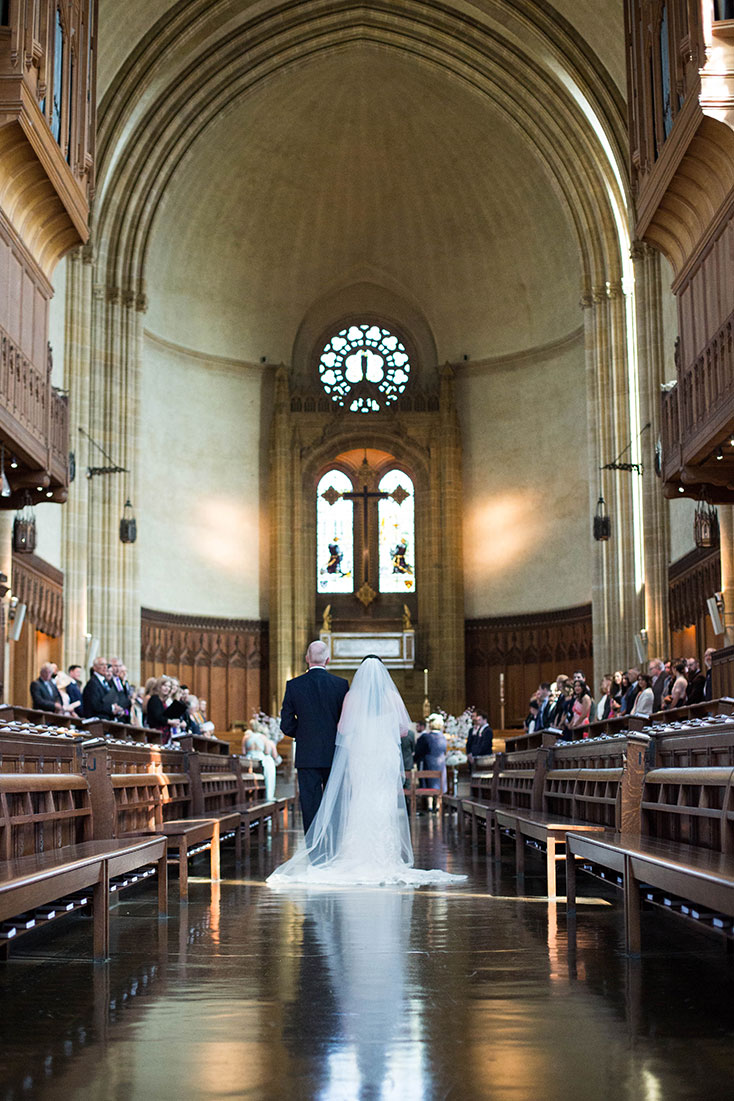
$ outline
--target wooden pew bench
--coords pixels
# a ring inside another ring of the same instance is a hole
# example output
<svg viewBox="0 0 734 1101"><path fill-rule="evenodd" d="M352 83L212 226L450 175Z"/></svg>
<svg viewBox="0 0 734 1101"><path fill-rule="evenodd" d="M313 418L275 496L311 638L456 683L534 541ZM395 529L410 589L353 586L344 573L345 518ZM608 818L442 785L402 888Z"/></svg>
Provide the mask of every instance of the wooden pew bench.
<svg viewBox="0 0 734 1101"><path fill-rule="evenodd" d="M620 833L596 835L573 834L568 837L566 854L567 908L569 913L575 913L577 860L584 871L603 876L623 889L626 952L635 955L641 952L641 910L643 900L695 923L699 928L734 937L734 856L665 841Z"/></svg>
<svg viewBox="0 0 734 1101"><path fill-rule="evenodd" d="M557 898L557 864L565 859L566 836L574 832L596 832L628 826L638 820L642 786L650 740L646 734L630 731L624 738L604 736L598 739L557 746L550 752L548 766L544 773L540 808L495 808L495 850L498 857L503 834L515 841L516 872L523 875L525 847L529 844L545 853L548 898Z"/></svg>
<svg viewBox="0 0 734 1101"><path fill-rule="evenodd" d="M545 748L528 750L524 749L495 755L490 781L484 780L480 789L484 793L482 798L462 799L462 826L467 818L470 822L473 847L478 843L479 826L483 824L485 829L487 857L500 857L499 836L495 813L497 808L530 810L537 802L537 793L542 785L549 750Z"/></svg>
<svg viewBox="0 0 734 1101"><path fill-rule="evenodd" d="M188 899L188 860L203 851L210 851L211 879L220 878L220 843L226 837L240 838L241 818L237 811L197 817L190 815L190 776L183 769L184 751L162 747L95 740L84 744L84 768L89 784L94 815L96 837L126 838L160 834L166 838L169 860L179 867L179 892L182 900Z"/></svg>
<svg viewBox="0 0 734 1101"><path fill-rule="evenodd" d="M582 835L569 837L567 848L568 906L572 912L575 906L577 859L584 870L604 877L622 888L625 908L625 939L628 952L638 954L641 946L640 912L642 900L696 922L701 929L734 935L734 767L655 768L645 775L639 828L594 838Z"/></svg>
<svg viewBox="0 0 734 1101"><path fill-rule="evenodd" d="M0 952L6 956L15 937L92 904L94 957L101 960L109 955L109 895L149 875L151 866L157 870L159 913L167 913L166 841L162 836L128 840L93 840L93 818L88 787L83 776L66 773L0 773Z"/></svg>

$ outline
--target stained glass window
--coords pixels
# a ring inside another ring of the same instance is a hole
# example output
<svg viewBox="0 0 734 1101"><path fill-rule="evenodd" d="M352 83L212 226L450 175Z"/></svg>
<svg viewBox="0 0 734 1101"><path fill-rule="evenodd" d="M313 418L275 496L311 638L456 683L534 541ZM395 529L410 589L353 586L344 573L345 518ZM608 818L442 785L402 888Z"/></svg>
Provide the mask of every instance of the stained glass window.
<svg viewBox="0 0 734 1101"><path fill-rule="evenodd" d="M54 138L58 143L61 139L61 124L64 52L64 34L60 11L57 6L56 11L54 41L54 56L51 129Z"/></svg>
<svg viewBox="0 0 734 1101"><path fill-rule="evenodd" d="M378 411L396 401L408 382L410 371L409 357L404 345L391 331L372 322L349 325L331 338L324 347L319 362L319 370L322 386L332 400L354 412L366 413Z"/></svg>
<svg viewBox="0 0 734 1101"><path fill-rule="evenodd" d="M352 593L354 588L354 561L353 504L351 500L345 500L339 495L353 490L352 483L346 474L339 470L331 470L322 477L317 487L317 589L319 593Z"/></svg>
<svg viewBox="0 0 734 1101"><path fill-rule="evenodd" d="M381 592L416 592L415 570L414 491L412 480L402 470L394 469L384 475L379 484L379 491L391 495L379 501L378 511L379 533L379 587Z"/></svg>

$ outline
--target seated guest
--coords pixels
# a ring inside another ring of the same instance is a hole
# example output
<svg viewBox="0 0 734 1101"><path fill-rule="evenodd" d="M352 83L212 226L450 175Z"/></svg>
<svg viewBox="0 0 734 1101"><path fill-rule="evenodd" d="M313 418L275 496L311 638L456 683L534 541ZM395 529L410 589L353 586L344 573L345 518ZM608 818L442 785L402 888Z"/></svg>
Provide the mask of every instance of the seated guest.
<svg viewBox="0 0 734 1101"><path fill-rule="evenodd" d="M127 679L127 670L119 658L111 658L110 663L110 683L115 695L115 699L113 703L113 712L117 721L129 723L132 706L132 691Z"/></svg>
<svg viewBox="0 0 734 1101"><path fill-rule="evenodd" d="M196 696L189 694L188 700L186 721L189 729L192 733L197 733L209 737L214 737L214 724L206 720L204 713L201 709L199 700Z"/></svg>
<svg viewBox="0 0 734 1101"><path fill-rule="evenodd" d="M612 676L607 674L601 679L600 690L600 695L592 710L592 721L603 721L613 715L612 682Z"/></svg>
<svg viewBox="0 0 734 1101"><path fill-rule="evenodd" d="M573 684L569 677L565 677L560 687L560 692L553 711L551 722L551 727L562 728L567 726L570 721L573 702Z"/></svg>
<svg viewBox="0 0 734 1101"><path fill-rule="evenodd" d="M447 790L446 773L446 749L447 745L444 733L444 721L441 715L434 713L428 717L428 728L417 740L415 750L415 762L419 770L440 771L442 775L440 780L431 778L422 786L439 788L443 792Z"/></svg>
<svg viewBox="0 0 734 1101"><path fill-rule="evenodd" d="M111 686L109 665L105 658L98 657L93 664L90 677L83 691L83 710L85 718L100 718L110 720L115 718L113 707L116 703L116 694Z"/></svg>
<svg viewBox="0 0 734 1101"><path fill-rule="evenodd" d="M620 711L621 715L630 715L636 697L640 690L638 682L639 672L638 668L631 668L628 672L623 675L623 688L626 680L627 686L623 696Z"/></svg>
<svg viewBox="0 0 734 1101"><path fill-rule="evenodd" d="M708 701L712 699L712 661L715 648L708 648L704 654L704 664L706 671L704 693L704 699Z"/></svg>
<svg viewBox="0 0 734 1101"><path fill-rule="evenodd" d="M652 686L652 678L646 674L638 674L638 681L640 690L634 701L631 714L649 717L652 713L654 705L654 694Z"/></svg>
<svg viewBox="0 0 734 1101"><path fill-rule="evenodd" d="M77 664L73 664L68 667L69 683L66 690L71 704L78 703L79 707L75 709L75 714L79 717L84 717L82 692L83 672L82 667Z"/></svg>
<svg viewBox="0 0 734 1101"><path fill-rule="evenodd" d="M470 765L479 757L492 754L493 732L490 726L487 713L480 709L474 709L473 726L466 743L466 752Z"/></svg>
<svg viewBox="0 0 734 1101"><path fill-rule="evenodd" d="M274 797L276 785L276 765L281 762L281 758L277 751L276 744L265 734L257 720L253 718L249 724L249 729L245 734L243 739L242 750L246 758L261 762L265 784L265 799L270 802Z"/></svg>
<svg viewBox="0 0 734 1101"><path fill-rule="evenodd" d="M35 709L49 712L62 713L64 709L62 698L53 680L53 664L46 662L41 667L38 679L32 682L30 686L32 705Z"/></svg>
<svg viewBox="0 0 734 1101"><path fill-rule="evenodd" d="M63 706L63 710L66 714L79 716L79 710L81 706L81 699L72 702L69 693L69 689L73 683L69 675L62 671L57 673L55 680L56 687L61 697Z"/></svg>
<svg viewBox="0 0 734 1101"><path fill-rule="evenodd" d="M539 712L540 708L537 699L531 699L529 702L529 709L528 714L523 721L524 728L527 733L531 733L535 732L538 720Z"/></svg>
<svg viewBox="0 0 734 1101"><path fill-rule="evenodd" d="M701 670L697 657L690 657L687 662L688 690L687 688L686 704L695 704L703 701L706 679L705 675Z"/></svg>
<svg viewBox="0 0 734 1101"><path fill-rule="evenodd" d="M664 697L667 680L663 661L657 657L648 661L648 673L651 679L651 685L653 692L653 711L656 712L662 710L662 701Z"/></svg>
<svg viewBox="0 0 734 1101"><path fill-rule="evenodd" d="M575 679L573 683L571 708L568 716L566 725L568 729L583 729L588 736L588 726L592 703L591 695L584 680Z"/></svg>
<svg viewBox="0 0 734 1101"><path fill-rule="evenodd" d="M622 681L624 675L623 672L618 670L612 676L612 683L610 692L613 709L616 714L619 711L623 694Z"/></svg>
<svg viewBox="0 0 734 1101"><path fill-rule="evenodd" d="M674 664L675 679L669 696L665 697L664 702L665 709L671 709L685 705L688 688L687 669L687 662L681 659Z"/></svg>
<svg viewBox="0 0 734 1101"><path fill-rule="evenodd" d="M142 693L141 706L144 724L149 725L147 722L147 711L149 700L154 691L158 678L154 676L147 679Z"/></svg>
<svg viewBox="0 0 734 1101"><path fill-rule="evenodd" d="M158 679L148 702L147 711L148 727L160 730L166 735L162 743L166 745L172 736L177 736L182 726L186 708L182 702L175 698L179 685L175 679L164 675Z"/></svg>
<svg viewBox="0 0 734 1101"><path fill-rule="evenodd" d="M550 683L542 681L536 693L536 697L539 708L535 726L535 731L549 727L549 717L552 709Z"/></svg>

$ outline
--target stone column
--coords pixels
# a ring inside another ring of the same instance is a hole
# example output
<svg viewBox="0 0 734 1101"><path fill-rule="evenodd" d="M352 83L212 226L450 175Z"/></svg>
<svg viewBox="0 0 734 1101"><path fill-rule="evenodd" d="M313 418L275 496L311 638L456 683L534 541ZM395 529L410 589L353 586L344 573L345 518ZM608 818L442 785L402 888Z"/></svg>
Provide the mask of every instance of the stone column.
<svg viewBox="0 0 734 1101"><path fill-rule="evenodd" d="M465 642L464 619L462 492L461 449L460 430L454 392L454 372L448 364L441 371L440 392L440 447L441 511L439 529L441 544L439 561L441 565L441 577L438 583L438 601L439 615L435 634L446 702L444 706L454 714L459 714L465 705Z"/></svg>
<svg viewBox="0 0 734 1101"><path fill-rule="evenodd" d="M139 396L142 353L142 314L147 306L144 296L97 283L93 292L93 351L90 369L89 434L108 454L108 460L87 441L88 466L120 465L128 473L106 474L91 478L88 490L88 631L99 639L103 653L120 655L127 664L132 682L138 680L140 665L140 603L138 557L136 544L121 544L119 537L119 524L127 498L136 503L139 465Z"/></svg>
<svg viewBox="0 0 734 1101"><path fill-rule="evenodd" d="M634 535L631 479L638 476L633 473L609 471L601 469L621 453L630 441L629 390L627 366L626 305L620 282L598 285L580 301L584 315L588 426L590 538L592 551L592 605L595 684L603 673L626 667L632 659L633 634L642 626L640 597L636 590L634 563ZM592 520L601 490L611 521L611 538L605 542L593 541Z"/></svg>
<svg viewBox="0 0 734 1101"><path fill-rule="evenodd" d="M285 367L281 365L276 374L273 414L270 445L270 475L268 491L271 521L270 542L271 553L270 610L270 682L271 704L277 712L286 680L294 675L293 656L292 618L294 597L293 571L297 558L293 545L294 529L291 508L293 500L292 465L288 375Z"/></svg>
<svg viewBox="0 0 734 1101"><path fill-rule="evenodd" d="M64 666L74 663L85 664L88 623L88 496L89 484L82 456L86 456L88 444L78 429L89 431L89 404L90 386L93 249L88 245L70 254L67 270L65 329L64 384L69 393L70 448L76 457L76 477L70 488L68 501L62 512L62 527L64 578Z"/></svg>
<svg viewBox="0 0 734 1101"><path fill-rule="evenodd" d="M645 624L648 634L650 657L666 658L670 644L668 594L668 572L670 537L669 504L663 495L661 482L655 473L655 446L660 434L660 384L665 381L665 360L662 317L662 294L660 257L658 252L642 242L635 242L632 251L635 272L636 328L641 426L650 423L650 428L642 435L643 477L643 521L645 585Z"/></svg>

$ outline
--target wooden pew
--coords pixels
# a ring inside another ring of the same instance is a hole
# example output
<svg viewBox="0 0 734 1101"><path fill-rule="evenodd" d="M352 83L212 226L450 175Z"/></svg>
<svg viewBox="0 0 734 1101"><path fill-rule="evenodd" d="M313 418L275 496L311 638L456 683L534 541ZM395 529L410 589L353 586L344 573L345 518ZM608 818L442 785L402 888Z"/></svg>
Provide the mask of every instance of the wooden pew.
<svg viewBox="0 0 734 1101"><path fill-rule="evenodd" d="M601 837L572 836L567 843L567 905L571 913L575 910L577 860L585 871L602 876L623 889L625 912L625 939L628 952L638 954L641 946L640 912L642 900L697 923L700 928L734 937L734 761L730 758L728 763L655 767L645 775L638 821ZM689 725L688 729L678 729L661 733L655 756L679 761L731 757L734 746L731 724Z"/></svg>
<svg viewBox="0 0 734 1101"><path fill-rule="evenodd" d="M211 879L220 879L220 841L225 834L236 837L241 828L241 815L237 812L222 812L214 816L196 816L191 813L190 775L184 770L185 754L181 749L95 740L84 743L84 770L88 779L95 816L95 827L100 837L128 837L159 833L165 836L169 855L179 868L179 892L182 900L188 900L188 859L203 851L209 851Z"/></svg>
<svg viewBox="0 0 734 1101"><path fill-rule="evenodd" d="M40 726L18 722L0 723L0 771L4 773L18 772L23 773L81 773L82 739L76 732L62 728Z"/></svg>
<svg viewBox="0 0 734 1101"><path fill-rule="evenodd" d="M238 755L230 755L228 743L201 737L186 735L178 740L186 755L187 767L191 778L193 813L211 817L234 813L240 813L240 825L237 835L237 859L241 854L241 843L244 838L245 856L251 852L250 833L253 826L257 824L259 840L264 841L266 824L270 821L276 831L287 827L290 811L295 803L292 796L267 801L256 798L264 786L255 774L243 769L253 763Z"/></svg>
<svg viewBox="0 0 734 1101"><path fill-rule="evenodd" d="M546 870L549 898L557 898L557 863L564 859L567 836L572 833L629 828L638 820L642 787L650 741L648 735L630 731L624 737L607 735L597 739L559 744L549 751L541 789L537 777L530 809L496 807L495 816L498 846L503 834L514 838L517 873L523 875L525 845L530 842L546 853Z"/></svg>
<svg viewBox="0 0 734 1101"><path fill-rule="evenodd" d="M103 959L109 955L109 893L146 877L149 864L157 867L159 913L167 913L166 839L159 836L129 840L93 840L93 817L88 787L83 776L66 772L28 773L0 773L0 950L6 957L13 939L33 928L37 928L83 907L92 906L94 958Z"/></svg>

